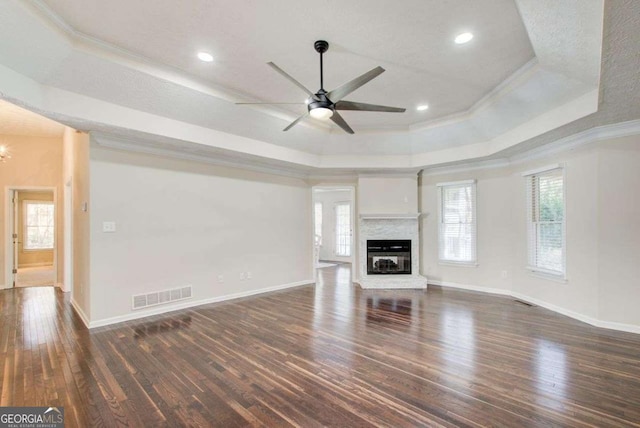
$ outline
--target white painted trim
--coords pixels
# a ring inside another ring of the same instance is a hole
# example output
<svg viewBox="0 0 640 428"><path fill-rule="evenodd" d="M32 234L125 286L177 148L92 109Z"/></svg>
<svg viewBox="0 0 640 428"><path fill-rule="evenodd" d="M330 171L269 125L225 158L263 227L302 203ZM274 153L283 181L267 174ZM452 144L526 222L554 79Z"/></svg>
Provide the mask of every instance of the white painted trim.
<svg viewBox="0 0 640 428"><path fill-rule="evenodd" d="M396 171L398 170L382 170L375 172L360 172L357 174L358 178L387 178L391 177L396 178L417 178L417 177L421 169L413 168L415 169Z"/></svg>
<svg viewBox="0 0 640 428"><path fill-rule="evenodd" d="M510 162L515 165L516 164L524 163L558 153L575 149L582 146L606 140L625 137L640 134L640 119L599 126L588 129L565 137L560 139L513 156L509 158Z"/></svg>
<svg viewBox="0 0 640 428"><path fill-rule="evenodd" d="M443 266L456 267L475 268L479 266L479 264L475 261L468 261L470 262L464 261L458 262L447 260L439 260L437 265Z"/></svg>
<svg viewBox="0 0 640 428"><path fill-rule="evenodd" d="M73 308L83 322L86 327L90 329L90 324L89 319L84 312L78 303L71 297L70 301Z"/></svg>
<svg viewBox="0 0 640 428"><path fill-rule="evenodd" d="M625 324L597 319L535 298L533 298L524 294L510 290L486 287L435 280L430 279L429 284L443 287L452 288L498 295L510 297L527 302L546 309L569 317L591 325L595 327L632 333L640 334L640 325Z"/></svg>
<svg viewBox="0 0 640 428"><path fill-rule="evenodd" d="M530 170L521 173L522 177L526 177L543 173L563 168L564 164L558 163L556 164L548 165L546 166Z"/></svg>
<svg viewBox="0 0 640 428"><path fill-rule="evenodd" d="M474 184L478 181L475 179L470 179L466 180L461 180L457 181L445 182L436 183L436 186L439 187L453 186L469 184Z"/></svg>
<svg viewBox="0 0 640 428"><path fill-rule="evenodd" d="M409 213L405 214L359 214L359 218L363 220L386 219L416 219L420 217L423 213Z"/></svg>
<svg viewBox="0 0 640 428"><path fill-rule="evenodd" d="M40 267L47 266L51 266L53 269L53 262L40 262L36 263L30 263L19 266L19 269L23 268ZM26 250L30 252L39 251L53 251L53 249L46 249L44 250Z"/></svg>
<svg viewBox="0 0 640 428"><path fill-rule="evenodd" d="M490 294L505 295L509 296L511 294L510 290L472 285L466 284L462 284L451 282L428 279L428 284L444 287L452 288L461 289L469 291L481 292Z"/></svg>
<svg viewBox="0 0 640 428"><path fill-rule="evenodd" d="M99 320L91 321L87 324L90 329L152 316L203 305L237 299L286 289L306 285L314 284L314 280L305 280L296 282L285 284L254 290L231 294L193 301L187 301L174 305L169 305L155 308L147 311L141 310L124 315Z"/></svg>
<svg viewBox="0 0 640 428"><path fill-rule="evenodd" d="M99 146L111 149L144 154L208 164L221 167L236 168L267 174L303 179L308 177L307 172L301 172L296 169L271 165L260 164L249 158L243 158L231 159L219 153L211 153L211 155L186 153L183 148L169 147L152 147L144 145L122 137L112 137L108 134L96 132L91 132L92 138L90 140Z"/></svg>

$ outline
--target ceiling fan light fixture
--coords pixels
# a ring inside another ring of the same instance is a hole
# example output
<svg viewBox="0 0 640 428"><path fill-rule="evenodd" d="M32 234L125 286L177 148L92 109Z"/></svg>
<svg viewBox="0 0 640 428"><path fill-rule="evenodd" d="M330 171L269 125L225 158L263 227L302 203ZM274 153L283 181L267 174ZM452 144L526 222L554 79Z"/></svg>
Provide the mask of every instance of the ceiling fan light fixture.
<svg viewBox="0 0 640 428"><path fill-rule="evenodd" d="M311 117L312 117L319 120L325 121L329 119L333 116L333 110L329 108L323 107L316 107L318 108L311 109L309 113L310 113Z"/></svg>

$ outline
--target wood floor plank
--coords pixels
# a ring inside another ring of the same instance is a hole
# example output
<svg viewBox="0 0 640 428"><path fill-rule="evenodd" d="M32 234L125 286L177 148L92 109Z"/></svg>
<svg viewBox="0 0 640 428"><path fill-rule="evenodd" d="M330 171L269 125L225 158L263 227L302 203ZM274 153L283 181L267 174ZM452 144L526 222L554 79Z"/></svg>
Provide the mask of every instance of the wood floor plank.
<svg viewBox="0 0 640 428"><path fill-rule="evenodd" d="M64 406L68 427L257 426L344 426L431 426L454 427L506 426L640 427L640 336L596 328L541 308L523 305L508 298L430 286L426 291L365 291L347 282L350 276L348 264L321 269L317 284L179 311L88 331L69 305L69 296L49 287L22 288L0 291L0 405Z"/></svg>

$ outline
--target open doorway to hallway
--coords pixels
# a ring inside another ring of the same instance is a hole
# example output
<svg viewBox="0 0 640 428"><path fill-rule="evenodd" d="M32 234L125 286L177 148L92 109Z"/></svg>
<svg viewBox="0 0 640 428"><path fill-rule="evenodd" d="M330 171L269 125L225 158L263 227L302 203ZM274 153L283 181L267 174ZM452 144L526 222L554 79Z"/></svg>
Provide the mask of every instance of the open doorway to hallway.
<svg viewBox="0 0 640 428"><path fill-rule="evenodd" d="M59 286L64 289L64 248L71 243L65 236L65 206L63 202L68 195L63 184L65 155L65 126L49 119L10 103L0 100L0 152L6 155L0 164L0 188L3 194L0 200L0 210L4 225L0 229L0 288L39 286Z"/></svg>
<svg viewBox="0 0 640 428"><path fill-rule="evenodd" d="M334 266L338 264L348 264L355 266L356 257L355 234L355 188L351 186L315 186L312 188L313 218L314 268L321 269ZM349 269L350 275L353 281L353 269Z"/></svg>

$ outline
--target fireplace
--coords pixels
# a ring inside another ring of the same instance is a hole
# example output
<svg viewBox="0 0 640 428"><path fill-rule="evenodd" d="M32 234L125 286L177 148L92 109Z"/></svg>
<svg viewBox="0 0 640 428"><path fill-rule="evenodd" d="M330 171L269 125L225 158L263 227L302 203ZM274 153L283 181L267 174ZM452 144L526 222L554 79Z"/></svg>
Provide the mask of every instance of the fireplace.
<svg viewBox="0 0 640 428"><path fill-rule="evenodd" d="M411 240L367 240L367 275L384 275L405 274L410 275L412 272L411 249Z"/></svg>

